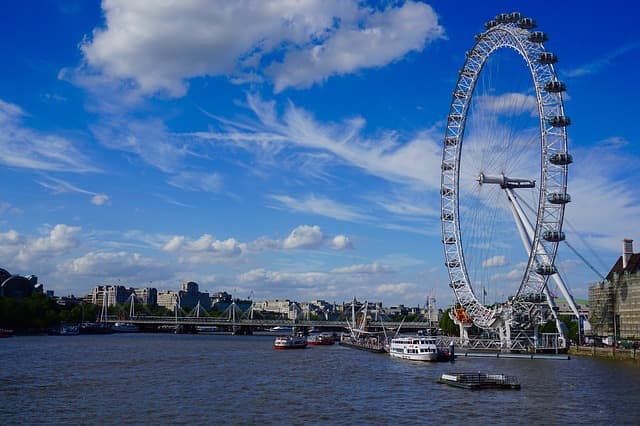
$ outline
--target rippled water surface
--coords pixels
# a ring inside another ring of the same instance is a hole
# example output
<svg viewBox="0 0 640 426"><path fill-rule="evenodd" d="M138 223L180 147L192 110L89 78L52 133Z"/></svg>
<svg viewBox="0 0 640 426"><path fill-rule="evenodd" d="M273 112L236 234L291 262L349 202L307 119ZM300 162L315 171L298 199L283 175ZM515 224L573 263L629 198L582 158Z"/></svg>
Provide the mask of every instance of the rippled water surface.
<svg viewBox="0 0 640 426"><path fill-rule="evenodd" d="M425 424L433 422L455 424L640 424L640 363L576 357L569 360L533 360L481 358L460 358L454 363L416 363L338 346L323 346L291 351L275 351L272 336L132 334L99 336L51 336L17 337L0 340L0 424L355 424ZM436 384L442 372L477 371L502 373L518 376L522 385L521 391L490 390L472 391Z"/></svg>

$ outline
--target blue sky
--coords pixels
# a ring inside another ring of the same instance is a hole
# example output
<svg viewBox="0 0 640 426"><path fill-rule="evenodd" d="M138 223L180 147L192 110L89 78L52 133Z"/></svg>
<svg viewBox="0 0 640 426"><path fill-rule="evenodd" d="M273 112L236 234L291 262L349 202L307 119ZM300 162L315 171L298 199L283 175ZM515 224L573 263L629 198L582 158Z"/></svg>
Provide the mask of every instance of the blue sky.
<svg viewBox="0 0 640 426"><path fill-rule="evenodd" d="M638 130L635 104L640 94L633 77L640 62L640 43L635 6L622 1L614 8L575 2L557 4L509 2L434 2L262 1L211 2L207 1L38 1L2 2L0 18L0 266L15 274L34 274L58 295L87 293L94 285L115 283L175 290L185 280L197 281L205 291L226 290L240 297L341 301L354 298L417 305L433 293L442 307L452 303L440 237L440 150L452 91L465 56L486 21L498 13L516 10L534 18L551 39L544 46L561 58L555 69L568 88L565 108L573 123L568 129L570 149L575 159L569 174L568 239L604 275L620 254L622 238L637 238L640 211ZM599 279L563 245L557 260L574 295L585 298L589 284ZM496 280L487 297L497 300L511 293L514 285ZM516 262L502 265L517 271Z"/></svg>

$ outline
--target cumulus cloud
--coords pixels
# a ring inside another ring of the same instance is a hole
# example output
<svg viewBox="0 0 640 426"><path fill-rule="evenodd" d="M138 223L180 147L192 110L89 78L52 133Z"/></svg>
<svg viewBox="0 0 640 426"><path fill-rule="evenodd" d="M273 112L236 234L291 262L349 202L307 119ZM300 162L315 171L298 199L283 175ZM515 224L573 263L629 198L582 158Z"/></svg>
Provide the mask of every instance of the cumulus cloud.
<svg viewBox="0 0 640 426"><path fill-rule="evenodd" d="M98 172L98 168L92 165L92 161L79 149L78 143L57 135L33 130L24 125L23 120L28 115L19 106L0 100L0 126L2 130L0 134L0 165L12 167L44 171L56 171L81 173Z"/></svg>
<svg viewBox="0 0 640 426"><path fill-rule="evenodd" d="M152 6L141 0L109 0L102 3L106 26L94 29L92 36L81 45L86 65L106 78L130 81L143 93L161 92L171 96L183 96L187 89L186 79L201 76L230 76L234 82L259 81L267 77L273 81L278 91L288 87L307 87L332 75L351 73L363 68L379 67L401 58L409 52L422 50L427 43L441 37L444 32L431 6L416 2L391 3L383 8L374 9L354 0L313 0L301 2L249 0L241 2L218 2L214 8L208 0L195 0L188 2L155 1Z"/></svg>
<svg viewBox="0 0 640 426"><path fill-rule="evenodd" d="M115 252L108 252L92 251L80 257L69 260L59 264L57 268L59 274L78 276L92 277L96 279L110 277L128 277L129 279L141 276L152 271L157 271L166 269L161 264L150 258L145 257L138 253L131 253L123 251Z"/></svg>
<svg viewBox="0 0 640 426"><path fill-rule="evenodd" d="M236 258L242 255L246 245L240 243L233 238L222 240L215 239L211 234L204 234L196 240L190 240L183 236L172 236L161 248L167 252L181 252L180 261L186 263L205 263Z"/></svg>
<svg viewBox="0 0 640 426"><path fill-rule="evenodd" d="M497 255L485 260L482 263L482 267L484 268L499 267L504 266L508 264L508 262L505 256L503 255Z"/></svg>
<svg viewBox="0 0 640 426"><path fill-rule="evenodd" d="M284 241L282 246L286 249L309 248L318 247L322 242L324 237L319 226L315 225L316 226L301 225L292 231L288 237Z"/></svg>
<svg viewBox="0 0 640 426"><path fill-rule="evenodd" d="M82 231L80 227L69 226L64 224L58 224L51 228L46 230L43 236L39 237L34 237L21 234L14 230L10 230L0 234L0 261L6 264L16 264L22 267L29 266L36 259L41 262L44 259L66 254L80 245L78 234Z"/></svg>
<svg viewBox="0 0 640 426"><path fill-rule="evenodd" d="M353 245L350 238L344 235L336 235L331 241L331 246L336 250L342 250L346 249L353 248Z"/></svg>

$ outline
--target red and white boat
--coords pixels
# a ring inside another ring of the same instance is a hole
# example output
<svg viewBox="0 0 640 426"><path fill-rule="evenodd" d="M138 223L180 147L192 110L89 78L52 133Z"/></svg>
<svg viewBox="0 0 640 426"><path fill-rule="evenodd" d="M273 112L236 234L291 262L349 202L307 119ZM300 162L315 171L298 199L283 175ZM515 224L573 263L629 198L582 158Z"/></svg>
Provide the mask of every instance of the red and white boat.
<svg viewBox="0 0 640 426"><path fill-rule="evenodd" d="M291 335L286 336L280 336L276 337L274 344L274 349L302 349L306 348L307 344L307 339L303 336Z"/></svg>

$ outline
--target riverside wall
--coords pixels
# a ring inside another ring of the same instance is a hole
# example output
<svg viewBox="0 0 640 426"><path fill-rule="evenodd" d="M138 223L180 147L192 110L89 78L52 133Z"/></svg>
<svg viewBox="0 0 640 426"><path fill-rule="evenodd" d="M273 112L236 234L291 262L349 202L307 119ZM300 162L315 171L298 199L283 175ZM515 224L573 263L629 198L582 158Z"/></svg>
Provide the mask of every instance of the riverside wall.
<svg viewBox="0 0 640 426"><path fill-rule="evenodd" d="M611 347L578 346L571 346L569 349L568 354L574 356L588 356L605 358L627 360L640 361L640 350L636 349L627 349Z"/></svg>

